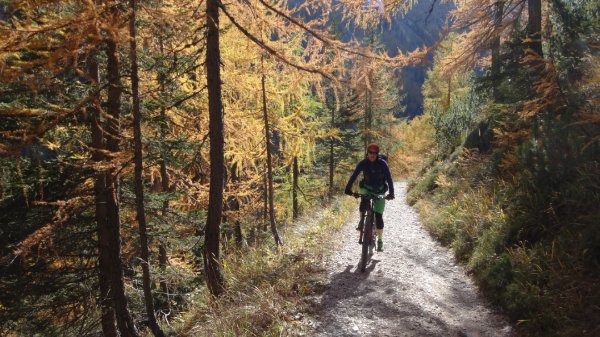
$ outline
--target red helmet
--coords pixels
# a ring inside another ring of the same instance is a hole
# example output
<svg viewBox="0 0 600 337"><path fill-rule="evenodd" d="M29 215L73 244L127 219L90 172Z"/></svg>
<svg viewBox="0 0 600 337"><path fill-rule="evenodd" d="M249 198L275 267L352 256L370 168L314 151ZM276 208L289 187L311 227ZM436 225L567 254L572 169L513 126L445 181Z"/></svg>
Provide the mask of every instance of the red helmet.
<svg viewBox="0 0 600 337"><path fill-rule="evenodd" d="M376 144L376 143L372 143L367 146L367 151L379 153L379 145Z"/></svg>

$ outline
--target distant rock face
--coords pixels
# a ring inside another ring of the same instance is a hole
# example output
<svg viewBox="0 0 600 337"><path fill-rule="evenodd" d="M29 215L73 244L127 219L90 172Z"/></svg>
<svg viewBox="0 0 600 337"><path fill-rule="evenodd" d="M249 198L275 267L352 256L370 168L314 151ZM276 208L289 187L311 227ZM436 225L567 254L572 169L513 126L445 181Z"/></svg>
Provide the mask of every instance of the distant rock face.
<svg viewBox="0 0 600 337"><path fill-rule="evenodd" d="M453 4L444 2L439 0L424 0L417 3L406 14L398 13L392 20L391 25L384 26L383 38L386 45L390 50L394 50L410 51L422 46L432 44L437 40L442 29L446 22L449 11L454 8Z"/></svg>
<svg viewBox="0 0 600 337"><path fill-rule="evenodd" d="M382 0L366 0L363 4L363 9L368 10L373 10L383 12L384 10L384 5Z"/></svg>
<svg viewBox="0 0 600 337"><path fill-rule="evenodd" d="M6 5L2 4L0 4L0 20L7 20L8 18Z"/></svg>
<svg viewBox="0 0 600 337"><path fill-rule="evenodd" d="M382 22L376 29L379 41L383 43L390 56L395 56L398 50L406 52L432 44L437 40L445 24L449 12L455 7L452 1L434 0L420 0L406 13L398 13L388 22ZM423 114L423 98L421 90L425 77L429 65L419 65L419 66L403 69L401 78L403 83L403 87L399 94L404 98L402 102L405 109L396 114L396 117L413 117ZM337 22L337 29L340 33L342 40L347 41L353 38L360 41L367 33L357 29L351 24L347 24L341 19L341 15L333 13L329 22ZM365 0L363 8L381 11L385 10L383 0ZM294 8L307 0L288 0L288 8ZM296 13L308 20L311 16L306 13ZM316 12L311 14L315 16Z"/></svg>
<svg viewBox="0 0 600 337"><path fill-rule="evenodd" d="M450 3L442 3L438 0L419 1L406 15L398 14L393 18L391 23L385 23L382 28L381 35L382 41L391 55L395 55L397 50L408 52L434 43L445 25L448 14L455 6ZM402 103L405 107L404 111L395 117L413 117L423 114L423 97L421 91L429 65L420 65L415 67L404 69L401 76L403 84L400 94L405 97Z"/></svg>
<svg viewBox="0 0 600 337"><path fill-rule="evenodd" d="M449 12L455 7L452 2L437 0L420 0L406 14L398 13L388 22L383 22L376 28L379 39L383 44L391 57L397 55L397 51L408 52L435 43L446 22ZM423 103L422 88L429 65L420 65L402 70L402 89L399 94L403 97L402 105L406 108L399 112L395 117L413 117L423 114ZM353 37L360 40L367 34L357 30L353 30L351 24L349 29L341 23L338 28L342 33L343 39L348 40ZM372 1L365 1L365 5L371 6L371 8L383 9L383 2L370 0Z"/></svg>

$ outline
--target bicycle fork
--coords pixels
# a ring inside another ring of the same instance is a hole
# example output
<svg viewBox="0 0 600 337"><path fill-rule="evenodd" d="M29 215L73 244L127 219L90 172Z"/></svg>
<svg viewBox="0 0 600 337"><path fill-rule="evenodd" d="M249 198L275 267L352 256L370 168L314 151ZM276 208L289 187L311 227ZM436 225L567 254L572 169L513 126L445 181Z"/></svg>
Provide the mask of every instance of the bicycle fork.
<svg viewBox="0 0 600 337"><path fill-rule="evenodd" d="M363 219L363 223L361 227L360 226L359 239L359 244L363 244L363 236L367 220L371 219L371 221L374 221L373 217L374 215L371 210L367 210L361 216ZM369 235L364 237L370 238L371 241L375 240L374 239L374 234L373 236L374 231L373 229L374 225L372 226L367 226L370 228L371 232L366 234Z"/></svg>

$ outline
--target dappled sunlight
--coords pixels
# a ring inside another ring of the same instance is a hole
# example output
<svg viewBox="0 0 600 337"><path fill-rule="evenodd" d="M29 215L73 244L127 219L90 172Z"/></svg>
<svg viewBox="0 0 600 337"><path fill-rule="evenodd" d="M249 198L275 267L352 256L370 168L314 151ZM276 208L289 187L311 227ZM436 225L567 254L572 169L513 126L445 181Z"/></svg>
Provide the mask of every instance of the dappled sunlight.
<svg viewBox="0 0 600 337"><path fill-rule="evenodd" d="M318 299L322 309L314 313L317 324L314 333L318 335L427 336L511 336L512 329L507 321L493 311L478 294L477 288L466 274L466 270L455 262L450 251L433 240L421 226L416 212L406 205L406 183L401 183L396 186L397 199L389 203L384 214L385 223L384 240L387 249L383 252L375 253L365 272L361 273L356 262L360 259L360 246L356 242L356 231L352 222L345 226L340 251L333 252L327 262L329 269L329 283Z"/></svg>

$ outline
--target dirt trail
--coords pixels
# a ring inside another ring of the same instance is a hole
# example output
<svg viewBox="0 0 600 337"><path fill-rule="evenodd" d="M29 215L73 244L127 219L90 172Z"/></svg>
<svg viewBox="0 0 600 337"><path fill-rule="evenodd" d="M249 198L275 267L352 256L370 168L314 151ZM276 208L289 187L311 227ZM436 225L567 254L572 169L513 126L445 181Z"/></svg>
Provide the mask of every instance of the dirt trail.
<svg viewBox="0 0 600 337"><path fill-rule="evenodd" d="M340 234L340 245L326 263L329 273L329 282L324 293L315 299L320 310L310 319L312 328L308 335L317 336L454 336L466 337L493 336L507 337L513 336L512 328L505 319L495 313L480 297L477 289L462 266L457 265L450 251L432 239L419 223L418 215L406 202L406 183L396 183L396 200L387 203L384 216L385 230L384 234L385 252L374 254L366 272L362 273L358 270L359 254L358 235L354 228L358 219L358 213Z"/></svg>

